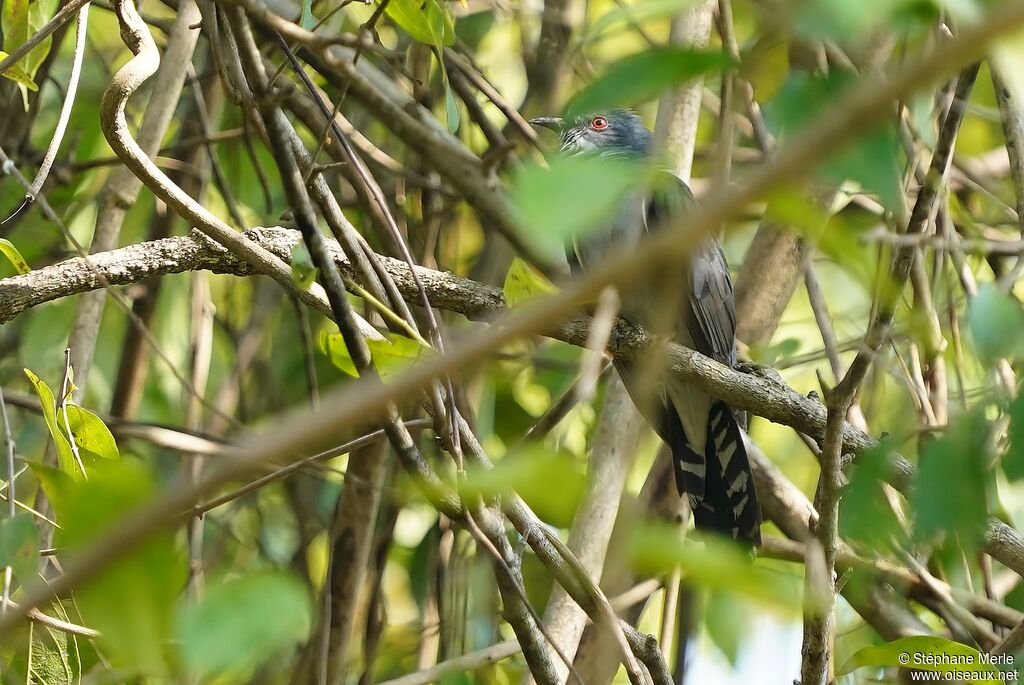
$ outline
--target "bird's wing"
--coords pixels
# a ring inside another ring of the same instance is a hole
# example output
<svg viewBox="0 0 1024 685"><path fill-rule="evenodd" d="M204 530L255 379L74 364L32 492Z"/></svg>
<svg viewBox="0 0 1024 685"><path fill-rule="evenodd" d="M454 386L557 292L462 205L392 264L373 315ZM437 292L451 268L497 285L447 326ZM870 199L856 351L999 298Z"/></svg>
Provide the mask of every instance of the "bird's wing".
<svg viewBox="0 0 1024 685"><path fill-rule="evenodd" d="M727 263L717 239L709 238L692 255L686 268L685 275L688 281L688 301L683 310L683 321L696 350L721 362L731 365L735 365L735 348L734 341L736 325L732 283ZM655 230L661 225L693 210L696 203L688 186L681 179L665 172L656 180L645 210L645 221L648 230Z"/></svg>

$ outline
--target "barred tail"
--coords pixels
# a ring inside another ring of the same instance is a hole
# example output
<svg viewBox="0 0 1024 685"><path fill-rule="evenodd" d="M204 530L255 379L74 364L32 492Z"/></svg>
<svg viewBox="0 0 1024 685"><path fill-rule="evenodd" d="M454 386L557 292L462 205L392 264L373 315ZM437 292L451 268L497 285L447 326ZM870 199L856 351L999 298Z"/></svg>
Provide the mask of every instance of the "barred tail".
<svg viewBox="0 0 1024 685"><path fill-rule="evenodd" d="M659 400L651 402L652 398L638 396L634 364L618 360L615 365L635 403L672 451L674 472L678 492L690 499L696 525L753 546L760 545L761 514L741 429L735 414L728 406L686 386L668 384ZM695 439L688 439L688 431Z"/></svg>
<svg viewBox="0 0 1024 685"><path fill-rule="evenodd" d="M761 514L748 458L737 418L728 406L720 402L712 403L708 415L705 454L699 454L691 447L673 403L665 402L659 432L672 450L676 482L679 493L691 499L696 527L710 530L752 546L760 545Z"/></svg>
<svg viewBox="0 0 1024 685"><path fill-rule="evenodd" d="M753 546L758 546L761 542L760 532L761 514L748 457L739 425L733 411L723 403L715 402L711 408L708 424L707 450L709 459L704 497L693 510L696 526L713 530Z"/></svg>

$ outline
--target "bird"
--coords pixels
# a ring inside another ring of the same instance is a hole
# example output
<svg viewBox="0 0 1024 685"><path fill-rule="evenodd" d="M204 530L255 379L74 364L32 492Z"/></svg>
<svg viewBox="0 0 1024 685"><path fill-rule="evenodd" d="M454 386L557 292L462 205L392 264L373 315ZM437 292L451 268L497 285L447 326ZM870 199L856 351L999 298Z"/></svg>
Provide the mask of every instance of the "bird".
<svg viewBox="0 0 1024 685"><path fill-rule="evenodd" d="M635 405L671 450L677 491L689 499L696 526L733 539L748 547L760 546L761 514L739 415L725 403L675 375L656 373L652 384L650 365L641 360L615 360L616 368ZM619 317L661 335L667 334L679 343L731 367L736 367L735 306L730 272L719 241L713 235L704 241L675 272L679 276L670 282L654 279L647 286L620 291ZM565 255L574 274L628 247L643 235L681 218L697 206L689 185L668 170L658 169L649 187L638 197L627 197L604 223L570 240ZM559 133L562 155L596 155L608 159L651 159L653 137L635 110L615 109L606 112L530 119L530 123ZM664 287L679 289L666 294ZM678 311L664 310L673 304Z"/></svg>

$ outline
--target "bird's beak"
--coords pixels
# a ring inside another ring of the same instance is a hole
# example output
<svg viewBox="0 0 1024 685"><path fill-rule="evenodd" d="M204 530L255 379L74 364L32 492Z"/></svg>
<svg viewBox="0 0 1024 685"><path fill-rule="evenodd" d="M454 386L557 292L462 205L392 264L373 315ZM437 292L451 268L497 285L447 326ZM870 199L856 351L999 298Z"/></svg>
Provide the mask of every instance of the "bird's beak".
<svg viewBox="0 0 1024 685"><path fill-rule="evenodd" d="M530 119L528 123L532 125L544 127L556 131L561 129L563 121L561 117L537 117L539 118Z"/></svg>

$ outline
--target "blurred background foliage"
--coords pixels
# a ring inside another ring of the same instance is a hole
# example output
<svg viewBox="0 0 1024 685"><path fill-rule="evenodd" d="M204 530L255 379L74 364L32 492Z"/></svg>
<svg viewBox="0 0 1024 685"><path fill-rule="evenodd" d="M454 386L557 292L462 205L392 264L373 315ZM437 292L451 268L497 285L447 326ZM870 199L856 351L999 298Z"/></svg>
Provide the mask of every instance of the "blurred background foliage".
<svg viewBox="0 0 1024 685"><path fill-rule="evenodd" d="M356 34L372 20L371 48L362 54L482 159L488 182L509 188L531 244L553 257L569 234L591 227L646 174L642 168L590 168L578 160L544 160L500 108L503 102L529 116L618 105L635 107L653 129L659 96L699 75L704 81L691 177L699 197L767 161L742 98L733 99L735 135L723 146L718 105L725 80L746 84L778 147L815 124L842 94L924 49L935 48L998 4L975 1L737 1L730 5L737 55L714 28L706 48L672 44L673 21L706 8L689 0L496 1L281 2L267 3L274 11L324 35ZM266 279L185 273L118 288L132 302L157 297L144 321L170 363L195 382L211 407L198 406L165 362L150 352L125 368L126 352L139 338L120 308L107 303L89 381L73 395L65 354L78 297L34 307L0 327L0 374L17 452L17 515L0 521L0 560L13 568L13 600L27 582L60 573L60 559L88 545L108 523L162 492L204 458L145 438L145 428L168 426L220 443L349 382L353 367L335 326ZM942 203L938 235L988 248L923 249L920 253L946 373L941 417L929 405L931 324L917 294L901 297L896 323L862 387L855 419L885 441L851 468L840 515L843 537L864 559L905 567L972 597L986 597L1016 619L1024 609L1019 575L985 555L984 525L992 514L1017 529L1024 525L1024 403L998 380L1001 363L1015 370L1024 339L1017 266L1020 231L1015 209L1024 206L1007 160L1002 106L985 61L969 97ZM3 682L321 682L305 671L327 622L332 555L344 554L334 520L339 495L352 479L349 454L342 453L204 513L197 544L184 525L160 534L44 613L103 633L97 640L30 621L0 640ZM830 320L842 368L854 358L872 315L874 294L888 276L893 231L904 226L948 102L949 73L893 104L881 125L843 147L797 186L781 188L729 226L722 242L739 283L744 269L785 273L783 264L750 261L749 249L763 221L801 236ZM734 550L684 539L677 528L630 516L660 445L647 428L632 445L619 534L609 551L639 578L662 579L639 619L640 628L662 638L670 668L689 649L687 682L792 683L798 671L803 567L781 554L761 554L753 564ZM387 466L366 485L380 495L341 681L370 684L509 639L488 554L428 503L386 449L366 454ZM476 434L497 467L469 470L459 484L462 496L492 498L513 489L560 535L569 529L587 486L588 459L608 376L539 435L524 436L575 386L586 352L539 336L512 344L457 379ZM512 305L554 288L522 262L437 171L357 97L348 95L339 109L377 154L370 163L418 263L502 287ZM204 38L156 162L220 218L250 227L294 224L273 158L222 86ZM43 192L75 240L89 246L104 186L118 163L99 129L99 103L113 73L129 56L108 3L96 1L89 16L84 67L66 138ZM74 44L71 27L3 81L0 145L26 175L38 164L58 119ZM806 287L799 286L779 311L778 324L742 344L742 357L776 368L787 385L804 395L836 381ZM75 255L70 239L35 206L15 214L25 191L9 174L0 180L0 233L34 270ZM819 470L815 455L793 429L753 417L749 434L782 474L813 501ZM992 647L942 601L886 581L913 626L984 651ZM859 604L839 601L835 663L843 665L862 647L890 640L863 610L885 604L874 596ZM118 242L127 246L189 229L145 189L129 208ZM324 171L346 215L377 252L394 253L344 169ZM55 13L55 0L4 0L3 49L9 54ZM519 683L525 663L518 657L445 677L444 682ZM525 591L540 614L548 601L552 578L529 550L520 550ZM465 58L501 95L498 105L436 60L445 48ZM373 350L385 376L413 363L424 347L402 338ZM919 467L915 490L903 500L886 483L893 448ZM178 3L146 0L140 9L163 50ZM219 181L196 138L194 88L204 93ZM893 678L886 655L872 654L843 684ZM455 468L430 431L417 431L418 444L439 473ZM840 571L840 586L876 588L871 564ZM666 599L681 574L688 619L666 614ZM443 312L449 336L468 336L482 324ZM1010 44L1002 67L1013 93L1024 69ZM1004 637L1007 625L966 604L990 636ZM342 90L311 65L307 73L334 103ZM296 125L309 151L317 150L321 131ZM128 120L137 125L149 92L129 104ZM305 98L292 72L281 69L284 89ZM17 259L0 260L0 278L16 275ZM269 64L285 63L261 34ZM723 154L731 161L731 179L722 179ZM787 537L770 522L765 537Z"/></svg>

